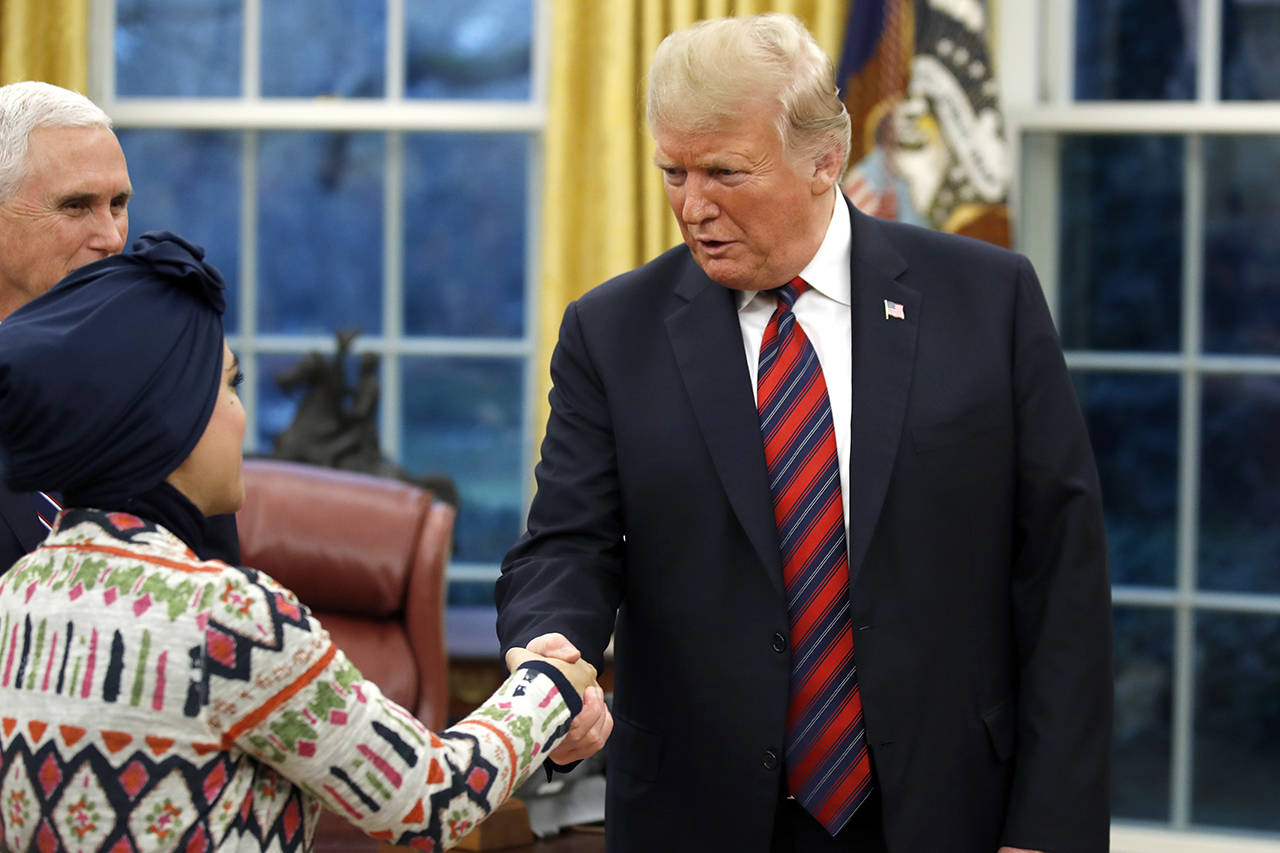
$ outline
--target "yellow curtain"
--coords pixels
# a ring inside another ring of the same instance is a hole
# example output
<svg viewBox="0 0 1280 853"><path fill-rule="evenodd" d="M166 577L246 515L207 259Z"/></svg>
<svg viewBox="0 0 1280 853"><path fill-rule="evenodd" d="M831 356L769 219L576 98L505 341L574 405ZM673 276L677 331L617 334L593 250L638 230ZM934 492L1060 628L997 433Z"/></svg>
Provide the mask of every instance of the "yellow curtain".
<svg viewBox="0 0 1280 853"><path fill-rule="evenodd" d="M32 79L45 81L81 92L87 92L88 72L88 0L0 0L0 84Z"/></svg>
<svg viewBox="0 0 1280 853"><path fill-rule="evenodd" d="M657 45L669 33L705 18L779 11L790 13L802 20L837 65L850 0L612 0L554 0L541 230L541 289L537 329L535 442L540 440L548 412L546 395L550 387L548 367L563 312L568 302L602 281L645 262L680 241L680 234L669 209L658 171L652 164L653 145L644 122L645 73Z"/></svg>

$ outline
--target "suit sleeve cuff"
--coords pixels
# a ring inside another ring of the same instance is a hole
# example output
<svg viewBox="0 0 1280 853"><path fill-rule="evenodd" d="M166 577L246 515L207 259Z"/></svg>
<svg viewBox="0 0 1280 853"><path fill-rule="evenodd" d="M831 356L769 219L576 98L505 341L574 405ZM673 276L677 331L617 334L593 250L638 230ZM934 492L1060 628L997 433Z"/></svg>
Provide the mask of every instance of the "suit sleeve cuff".
<svg viewBox="0 0 1280 853"><path fill-rule="evenodd" d="M543 765L546 775L546 779L549 783L553 779L554 773L559 773L566 774L572 772L581 762L581 760L575 761L568 764L560 764L548 758Z"/></svg>

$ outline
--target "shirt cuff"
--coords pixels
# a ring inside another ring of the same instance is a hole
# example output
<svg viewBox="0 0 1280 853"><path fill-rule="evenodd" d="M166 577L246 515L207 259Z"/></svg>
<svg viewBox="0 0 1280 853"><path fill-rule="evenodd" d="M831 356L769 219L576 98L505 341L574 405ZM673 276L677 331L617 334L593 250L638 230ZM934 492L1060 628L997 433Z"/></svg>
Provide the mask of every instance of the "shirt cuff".
<svg viewBox="0 0 1280 853"><path fill-rule="evenodd" d="M565 675L553 665L545 661L537 660L530 660L520 665L517 669L529 669L550 677L569 708L571 721L581 711L583 703L577 691Z"/></svg>

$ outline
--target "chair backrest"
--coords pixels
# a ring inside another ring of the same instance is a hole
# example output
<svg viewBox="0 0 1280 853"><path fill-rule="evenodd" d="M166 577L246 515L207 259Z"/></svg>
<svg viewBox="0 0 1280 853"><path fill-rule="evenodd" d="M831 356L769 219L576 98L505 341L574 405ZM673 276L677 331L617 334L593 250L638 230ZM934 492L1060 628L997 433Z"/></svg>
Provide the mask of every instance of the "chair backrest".
<svg viewBox="0 0 1280 853"><path fill-rule="evenodd" d="M421 488L395 480L271 459L246 459L244 464L245 504L237 516L243 562L270 575L290 589L315 613L337 644L365 677L378 684L383 693L412 712L431 729L443 728L447 712L447 664L444 629L445 578L456 510Z"/></svg>

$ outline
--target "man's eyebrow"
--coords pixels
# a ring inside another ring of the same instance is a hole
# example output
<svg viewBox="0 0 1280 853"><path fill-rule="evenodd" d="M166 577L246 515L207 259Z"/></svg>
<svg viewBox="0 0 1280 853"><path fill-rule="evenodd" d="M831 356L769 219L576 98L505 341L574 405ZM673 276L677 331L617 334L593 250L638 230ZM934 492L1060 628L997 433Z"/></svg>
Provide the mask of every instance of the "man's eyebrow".
<svg viewBox="0 0 1280 853"><path fill-rule="evenodd" d="M101 196L97 193L86 191L73 191L57 198L57 205L62 206L73 203L91 203ZM120 199L130 199L134 193L131 187L111 196L112 201Z"/></svg>
<svg viewBox="0 0 1280 853"><path fill-rule="evenodd" d="M95 193L83 191L76 191L64 195L57 198L57 205L62 206L75 202L84 203L92 202L97 196Z"/></svg>

